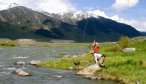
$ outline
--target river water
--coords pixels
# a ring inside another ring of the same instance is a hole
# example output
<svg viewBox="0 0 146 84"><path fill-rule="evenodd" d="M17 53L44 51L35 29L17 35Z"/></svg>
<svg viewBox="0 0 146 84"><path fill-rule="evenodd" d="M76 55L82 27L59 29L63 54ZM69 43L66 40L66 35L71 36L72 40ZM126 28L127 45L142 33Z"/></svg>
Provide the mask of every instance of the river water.
<svg viewBox="0 0 146 84"><path fill-rule="evenodd" d="M75 75L76 72L71 70L65 70L51 69L39 67L36 67L31 65L27 65L21 66L15 65L13 64L17 61L24 61L28 63L32 60L50 60L57 59L56 57L60 55L58 54L64 54L71 55L82 54L88 51L87 49L71 48L54 48L36 47L15 47L11 48L0 48L0 84L119 84L112 81L97 80L93 80L85 79L81 77ZM19 69L17 68L22 68L23 70L28 72L32 74L32 76L26 77L24 77L18 76L12 73L15 69ZM62 76L62 78L56 78L52 76Z"/></svg>

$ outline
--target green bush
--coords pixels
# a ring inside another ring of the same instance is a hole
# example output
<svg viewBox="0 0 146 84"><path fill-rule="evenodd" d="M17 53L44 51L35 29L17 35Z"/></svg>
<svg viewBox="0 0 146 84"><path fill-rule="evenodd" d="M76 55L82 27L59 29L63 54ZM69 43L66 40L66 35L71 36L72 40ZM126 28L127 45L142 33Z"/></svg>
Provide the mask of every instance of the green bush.
<svg viewBox="0 0 146 84"><path fill-rule="evenodd" d="M120 51L121 51L121 47L118 45L116 45L111 48L111 49L113 52Z"/></svg>
<svg viewBox="0 0 146 84"><path fill-rule="evenodd" d="M119 39L118 43L119 45L122 49L128 47L129 43L129 38L127 36L123 36Z"/></svg>
<svg viewBox="0 0 146 84"><path fill-rule="evenodd" d="M17 46L15 42L13 41L0 41L0 46L11 46L12 47Z"/></svg>
<svg viewBox="0 0 146 84"><path fill-rule="evenodd" d="M117 44L112 44L112 45L107 47L106 51L113 52L121 51L121 47Z"/></svg>

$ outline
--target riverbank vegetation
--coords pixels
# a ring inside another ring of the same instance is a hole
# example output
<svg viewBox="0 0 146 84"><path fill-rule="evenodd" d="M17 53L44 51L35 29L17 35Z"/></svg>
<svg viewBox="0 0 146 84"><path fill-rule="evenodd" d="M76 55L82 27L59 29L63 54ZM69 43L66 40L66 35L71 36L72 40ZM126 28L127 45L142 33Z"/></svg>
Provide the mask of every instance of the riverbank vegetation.
<svg viewBox="0 0 146 84"><path fill-rule="evenodd" d="M0 38L0 47L8 47L23 46L28 46L43 47L57 47L62 48L62 47L66 48L64 47L69 48L90 48L93 46L89 45L92 43L78 43L68 40L57 40L52 42L52 41L48 39L49 40L45 39L16 39L14 40L10 39ZM145 38L146 40L146 37L137 37L130 39L132 42L140 42L144 40ZM113 48L109 50L116 50L120 48L119 45L115 45L117 46L113 46L111 47ZM113 43L111 42L103 42L105 43L101 43L106 45L109 46ZM121 40L120 44L122 42L128 42L125 40ZM122 45L124 47L125 45L126 44Z"/></svg>
<svg viewBox="0 0 146 84"><path fill-rule="evenodd" d="M123 45L120 45L120 42L122 42L122 40L118 40L120 41L116 43L113 43L109 42L100 44L100 53L104 54L107 56L105 61L105 65L109 67L106 69L103 68L95 73L99 76L106 80L112 80L119 81L126 84L133 84L137 81L141 82L139 83L141 84L145 84L146 82L146 62L146 49L145 44L146 46L146 42L145 40L141 40L133 39L128 41L124 41L123 42L123 43L127 42L126 47L131 47L136 48L136 51L134 52L129 52L125 53L121 51ZM62 58L55 60L50 60L43 62L42 63L37 66L40 66L50 68L64 69L68 69L68 67L72 67L76 69L81 69L87 66L94 64L93 57L94 56L90 53L85 54L87 55L81 55L77 57L72 57L62 56ZM78 62L76 61L80 61L80 65L78 66L74 65L74 62ZM126 38L127 40L127 37Z"/></svg>
<svg viewBox="0 0 146 84"><path fill-rule="evenodd" d="M0 38L0 47L8 47L23 46L38 47L51 47L56 48L54 47L61 48L85 48L92 47L87 44L89 43L73 43L63 42L59 41L61 42L55 42L57 43L53 42L39 40L38 42L38 40L30 39L15 39L17 40L6 39Z"/></svg>
<svg viewBox="0 0 146 84"><path fill-rule="evenodd" d="M15 41L14 41L7 39L0 39L0 47L13 47L17 46Z"/></svg>

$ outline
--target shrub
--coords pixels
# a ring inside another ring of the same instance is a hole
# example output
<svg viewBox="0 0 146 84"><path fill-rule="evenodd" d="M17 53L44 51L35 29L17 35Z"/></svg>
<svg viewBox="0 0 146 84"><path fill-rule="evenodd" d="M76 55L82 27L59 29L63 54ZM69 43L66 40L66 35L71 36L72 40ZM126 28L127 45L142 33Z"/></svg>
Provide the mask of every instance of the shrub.
<svg viewBox="0 0 146 84"><path fill-rule="evenodd" d="M121 47L117 44L109 44L109 42L107 48L106 46L106 51L114 52L119 51L121 51Z"/></svg>
<svg viewBox="0 0 146 84"><path fill-rule="evenodd" d="M113 52L120 51L121 51L121 47L118 45L116 45L111 48L111 49Z"/></svg>
<svg viewBox="0 0 146 84"><path fill-rule="evenodd" d="M118 43L119 45L122 49L128 47L129 43L129 38L127 36L123 36L119 39Z"/></svg>

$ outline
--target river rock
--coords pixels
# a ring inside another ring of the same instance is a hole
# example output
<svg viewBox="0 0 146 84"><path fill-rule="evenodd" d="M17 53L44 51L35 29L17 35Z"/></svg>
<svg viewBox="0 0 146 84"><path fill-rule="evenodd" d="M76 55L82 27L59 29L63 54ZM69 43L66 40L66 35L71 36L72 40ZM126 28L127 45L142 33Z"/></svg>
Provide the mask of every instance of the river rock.
<svg viewBox="0 0 146 84"><path fill-rule="evenodd" d="M97 77L98 80L102 80L102 78L101 77Z"/></svg>
<svg viewBox="0 0 146 84"><path fill-rule="evenodd" d="M90 79L92 76L91 75L88 75L84 76L84 78Z"/></svg>
<svg viewBox="0 0 146 84"><path fill-rule="evenodd" d="M58 75L54 75L55 78L62 78L64 76Z"/></svg>
<svg viewBox="0 0 146 84"><path fill-rule="evenodd" d="M52 76L43 77L43 78L48 79L48 78L53 79L59 79L64 77L60 75L54 75Z"/></svg>
<svg viewBox="0 0 146 84"><path fill-rule="evenodd" d="M72 58L77 58L77 56L75 55L73 55Z"/></svg>
<svg viewBox="0 0 146 84"><path fill-rule="evenodd" d="M30 74L29 73L24 71L21 69L17 69L13 72L16 74L20 76L30 76Z"/></svg>
<svg viewBox="0 0 146 84"><path fill-rule="evenodd" d="M121 51L126 52L132 52L137 50L134 48L125 48Z"/></svg>
<svg viewBox="0 0 146 84"><path fill-rule="evenodd" d="M92 80L98 79L98 77L96 76L92 76L91 79Z"/></svg>
<svg viewBox="0 0 146 84"><path fill-rule="evenodd" d="M39 60L33 60L29 62L29 64L34 65L40 64L42 62Z"/></svg>
<svg viewBox="0 0 146 84"><path fill-rule="evenodd" d="M76 73L78 75L82 75L86 76L95 75L93 74L97 71L95 70L100 70L100 69L99 65L95 64L90 66L89 66L82 70Z"/></svg>
<svg viewBox="0 0 146 84"><path fill-rule="evenodd" d="M62 57L67 58L71 57L71 55L65 55Z"/></svg>
<svg viewBox="0 0 146 84"><path fill-rule="evenodd" d="M26 62L21 61L17 61L16 60L15 65L26 65Z"/></svg>
<svg viewBox="0 0 146 84"><path fill-rule="evenodd" d="M86 54L82 54L82 56L86 56L88 54L84 53Z"/></svg>
<svg viewBox="0 0 146 84"><path fill-rule="evenodd" d="M89 79L93 80L98 79L99 80L103 79L101 77L92 75L87 75L83 77Z"/></svg>
<svg viewBox="0 0 146 84"><path fill-rule="evenodd" d="M73 70L75 68L73 67L68 67L68 70Z"/></svg>

